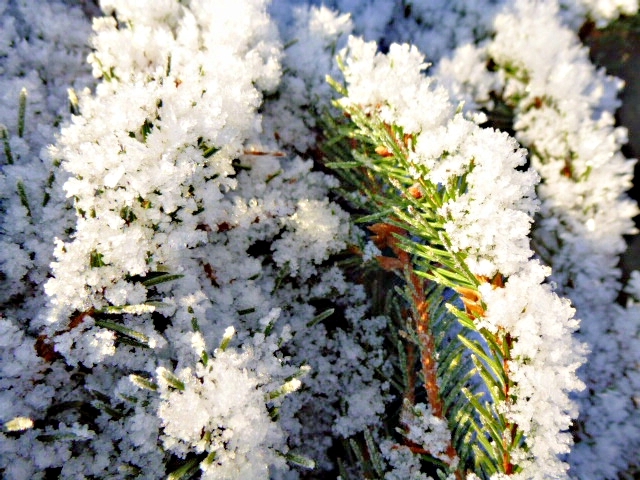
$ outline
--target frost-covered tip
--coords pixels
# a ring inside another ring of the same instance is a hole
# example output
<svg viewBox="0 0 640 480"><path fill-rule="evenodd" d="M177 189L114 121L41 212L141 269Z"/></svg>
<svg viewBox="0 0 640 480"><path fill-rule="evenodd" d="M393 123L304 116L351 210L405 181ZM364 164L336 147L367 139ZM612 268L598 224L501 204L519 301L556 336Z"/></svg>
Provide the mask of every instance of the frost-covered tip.
<svg viewBox="0 0 640 480"><path fill-rule="evenodd" d="M27 430L33 428L34 424L33 419L26 417L15 417L4 424L5 430L8 432L17 432Z"/></svg>
<svg viewBox="0 0 640 480"><path fill-rule="evenodd" d="M302 382L299 379L295 378L290 380L285 383L279 388L269 393L267 398L272 399L288 395L298 390L302 386Z"/></svg>
<svg viewBox="0 0 640 480"><path fill-rule="evenodd" d="M229 344L236 332L235 327L231 326L229 326L225 329L224 334L219 347L219 350L224 352L227 348Z"/></svg>
<svg viewBox="0 0 640 480"><path fill-rule="evenodd" d="M444 90L437 88L435 92L429 93L431 82L421 73L429 66L415 46L392 44L387 55L379 54L376 42L365 42L362 38L351 36L345 49L341 51L340 56L344 64L343 73L347 84L348 96L337 101L344 106L354 105L363 108L366 113L376 113L385 123L401 125L406 133L414 133L442 123L442 116L447 121L455 111L455 107L450 104ZM429 106L430 115L425 115L422 107Z"/></svg>

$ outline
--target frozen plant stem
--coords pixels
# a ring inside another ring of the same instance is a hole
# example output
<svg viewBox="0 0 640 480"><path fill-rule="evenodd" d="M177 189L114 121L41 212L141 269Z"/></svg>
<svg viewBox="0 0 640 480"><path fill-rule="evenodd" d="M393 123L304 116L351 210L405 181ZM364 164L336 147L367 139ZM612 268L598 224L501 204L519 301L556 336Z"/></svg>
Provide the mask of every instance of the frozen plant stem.
<svg viewBox="0 0 640 480"><path fill-rule="evenodd" d="M451 430L449 447L425 429L424 450L449 466L445 474L465 475L470 472L486 477L521 473L525 475L562 475L568 467L556 457L571 442L565 431L576 412L566 393L582 387L574 372L582 360L581 347L570 338L577 325L571 308L541 283L549 272L532 260L528 240L531 216L537 207L534 192L537 174L516 169L525 163L524 152L506 135L480 127L463 117L444 91L421 74L426 66L417 49L393 44L388 55L377 54L375 44L352 38L346 51L338 58L347 86L329 81L343 97L333 104L343 112L347 120L326 119L328 166L336 168L355 191L346 195L357 207L369 213L360 222L378 221L371 228L376 247L393 251L395 257L380 255L376 259L383 269L401 271L406 285L404 298L412 307L415 336L421 355L422 372L432 417L447 419ZM534 366L554 378L557 391L551 399L540 394L529 370ZM558 341L565 343L568 354L549 364L545 351ZM543 424L536 419L546 416L543 409L558 412L551 423ZM451 364L437 365L437 358L446 358ZM430 290L425 280L441 286ZM452 290L458 293L454 298L443 298ZM453 315L460 323L447 321ZM446 309L435 308L446 303Z"/></svg>
<svg viewBox="0 0 640 480"><path fill-rule="evenodd" d="M407 264L406 273L406 281L413 290L412 306L416 330L420 344L422 372L428 399L435 417L446 421L445 411L438 382L436 357L437 353L434 338L430 331L429 318L429 306L424 294L424 280L419 278L412 270L411 266ZM450 440L446 448L449 468L454 468L457 461L458 456ZM455 471L456 479L460 480L463 478L460 471Z"/></svg>

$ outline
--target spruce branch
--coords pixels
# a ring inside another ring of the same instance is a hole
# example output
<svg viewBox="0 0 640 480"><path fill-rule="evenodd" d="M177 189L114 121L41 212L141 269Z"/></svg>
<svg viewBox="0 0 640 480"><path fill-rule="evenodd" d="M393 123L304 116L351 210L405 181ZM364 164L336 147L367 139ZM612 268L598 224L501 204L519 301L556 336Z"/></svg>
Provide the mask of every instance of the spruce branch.
<svg viewBox="0 0 640 480"><path fill-rule="evenodd" d="M537 461L530 421L522 417L529 426L520 426L517 413L529 399L518 393L528 387L518 380L517 372L532 359L519 353L522 328L517 325L524 312L497 311L488 298L502 298L512 292L508 281L540 268L528 259L531 255L526 237L535 203L533 199L534 173L515 170L526 160L513 141L491 130L484 130L462 116L459 109L445 103L445 94L421 75L422 57L412 48L394 45L387 56L375 53L375 46L352 38L349 48L338 61L346 80L345 85L329 80L341 97L333 105L344 112L344 119L325 118L325 156L352 189L346 196L378 222L370 227L377 247L393 253L376 258L382 269L403 272L406 299L411 308L412 327L420 353L423 379L432 416L448 420L451 431L447 452L449 467L460 477L471 471L479 475L516 474ZM445 301L449 314L458 319L460 325L448 331L434 331L428 311L444 301L425 291L430 282L440 285L439 295L443 297L446 290L457 294ZM480 183L501 174L520 187L500 194L488 190ZM439 348L446 348L456 345L447 352L466 367L451 372L438 366ZM428 102L439 103L435 121L428 117ZM409 104L410 91L427 98ZM511 218L517 232L508 232L504 218ZM481 233L473 222L487 221ZM453 393L443 398L441 384ZM559 305L558 322L566 314ZM547 291L549 301L556 302L552 293ZM443 131L450 131L450 138L443 138ZM436 337L449 339L438 344ZM453 459L461 458L459 467Z"/></svg>

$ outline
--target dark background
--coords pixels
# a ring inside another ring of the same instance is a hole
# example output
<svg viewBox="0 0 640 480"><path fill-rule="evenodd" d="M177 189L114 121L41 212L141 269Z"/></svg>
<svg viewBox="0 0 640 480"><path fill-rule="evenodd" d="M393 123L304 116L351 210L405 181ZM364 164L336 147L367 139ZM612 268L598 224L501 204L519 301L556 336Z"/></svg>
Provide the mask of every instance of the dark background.
<svg viewBox="0 0 640 480"><path fill-rule="evenodd" d="M621 18L604 29L596 29L594 24L586 24L581 31L581 37L586 46L590 48L590 55L592 60L596 65L604 67L609 74L617 76L625 81L625 87L621 94L622 105L616 116L619 124L628 128L629 143L623 149L624 154L630 158L640 158L640 14L632 17ZM626 277L631 270L640 270L640 236L627 237L629 247L627 251L622 257L621 265ZM636 163L634 185L628 194L637 201L640 201L640 165ZM636 226L640 227L640 216L635 218Z"/></svg>

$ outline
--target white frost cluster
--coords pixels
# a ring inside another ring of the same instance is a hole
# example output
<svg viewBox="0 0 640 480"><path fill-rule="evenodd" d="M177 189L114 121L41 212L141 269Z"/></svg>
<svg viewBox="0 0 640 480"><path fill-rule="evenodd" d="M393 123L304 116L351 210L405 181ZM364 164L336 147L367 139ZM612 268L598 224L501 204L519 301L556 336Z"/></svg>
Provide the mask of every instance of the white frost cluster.
<svg viewBox="0 0 640 480"><path fill-rule="evenodd" d="M120 20L131 22L132 28L120 28L113 16L95 20L96 35L93 40L97 50L90 55L95 73L108 80L100 84L95 97L83 96L81 100L82 117L76 117L72 126L64 128L55 153L64 159L63 166L72 176L65 185L67 195L73 198L78 218L72 242L58 243L53 278L45 286L55 308L49 321L56 322L74 310L102 309L107 305L102 292L116 287L124 290L123 300L127 303L143 303L139 289L133 282L121 283L124 276L144 275L159 268L179 275L186 267L180 253L206 242L206 225L216 229L218 210L204 206L217 204L226 189L234 187L232 159L242 152L244 140L258 132L256 110L262 97L254 85L274 86L278 79L278 39L261 3L238 3L232 8L219 8L208 2L193 2L188 9L172 1L154 6L155 16L147 17L143 3L109 2L104 8L117 6ZM213 18L221 25L247 32L247 38L228 35L209 26ZM166 22L164 18L175 18L176 25Z"/></svg>
<svg viewBox="0 0 640 480"><path fill-rule="evenodd" d="M518 140L530 149L532 163L543 179L537 191L541 201L541 219L536 227L536 236L546 258L546 251L559 251L551 261L558 284L567 285L567 276L573 276L574 287L567 290L578 306L585 301L592 303L612 303L617 293L619 272L615 267L616 259L626 247L622 235L635 233L632 218L638 211L637 207L624 193L631 185L634 161L625 159L619 149L626 140L626 130L614 127L613 113L618 104L616 97L620 81L595 69L574 33L559 23L556 9L551 5L522 1L496 19L496 38L488 47L488 53L500 65L509 65L517 72L504 78L504 98L521 97L515 107L514 126ZM513 28L515 22L526 27L526 31L553 30L553 35L533 37L521 34L524 30ZM585 295L584 300L575 296Z"/></svg>
<svg viewBox="0 0 640 480"><path fill-rule="evenodd" d="M445 419L439 418L434 415L430 406L422 403L419 403L411 407L404 409L401 421L406 430L405 437L421 447L431 455L449 463L450 461L447 453L447 449L451 441L451 432Z"/></svg>
<svg viewBox="0 0 640 480"><path fill-rule="evenodd" d="M337 50L343 46L353 27L351 17L347 14L341 15L325 6L311 6L304 2L290 4L286 2L274 2L271 8L275 17L280 23L280 34L286 46L282 56L283 74L278 90L278 98L266 102L264 110L264 121L265 134L279 138L284 144L291 145L298 151L303 152L313 147L316 142L317 115L329 107L332 89L325 79L327 74L336 74L337 68L334 57Z"/></svg>
<svg viewBox="0 0 640 480"><path fill-rule="evenodd" d="M408 446L396 444L388 440L380 443L382 454L392 469L385 473L384 480L432 480L432 478L421 471L421 466L418 457L412 453Z"/></svg>
<svg viewBox="0 0 640 480"><path fill-rule="evenodd" d="M435 128L448 123L455 111L455 106L450 103L446 90L433 85L422 73L428 66L423 56L416 47L405 44L392 44L387 55L379 54L376 42L365 42L361 37L350 37L347 49L341 53L345 63L345 79L348 83L349 96L338 100L343 105L361 106L366 113L376 113L382 121L390 124L394 122L401 127L409 134ZM423 115L426 107L430 109L430 115Z"/></svg>
<svg viewBox="0 0 640 480"><path fill-rule="evenodd" d="M300 252L300 257L317 264L321 263L327 256L328 251L339 251L347 247L345 241L348 234L347 214L327 201L308 200L304 199L296 207L296 212L289 218L289 229L273 246L274 253L273 257L277 264L283 265L287 262L292 274L297 275L299 268L298 262L291 258L290 251L297 247ZM308 273L303 275L303 279L308 277Z"/></svg>
<svg viewBox="0 0 640 480"><path fill-rule="evenodd" d="M285 468L286 435L270 418L265 399L264 387L271 379L266 375L251 371L252 353L248 351L241 354L230 352L220 352L205 365L198 364L195 370L184 369L176 377L184 383L184 390L171 389L163 377L164 369L160 368L158 374L162 401L157 412L162 422L163 434L161 438L165 448L183 457L190 452L207 453L212 457L211 465L203 465L203 478L216 479L244 478L251 479L269 479L269 468Z"/></svg>
<svg viewBox="0 0 640 480"><path fill-rule="evenodd" d="M562 10L562 18L575 28L579 28L586 18L593 20L598 27L603 27L615 20L622 15L635 15L638 10L638 0L559 0Z"/></svg>
<svg viewBox="0 0 640 480"><path fill-rule="evenodd" d="M464 159L472 158L473 168L466 176L468 190L457 199L448 201L439 212L448 220L444 228L452 239L454 248L468 253L467 261L471 271L478 275L492 277L498 272L509 275L518 271L532 254L527 236L530 228L532 213L538 208L533 187L539 178L533 170L522 172L515 169L525 164L524 153L513 139L506 134L479 128L473 123L459 116L448 125L446 135L459 139L459 145L446 146L439 154L446 158L433 169L438 173L445 169L449 177L437 183L447 184L452 179L449 175L462 166ZM421 154L421 145L438 141L437 136L419 134L416 150L417 156Z"/></svg>

